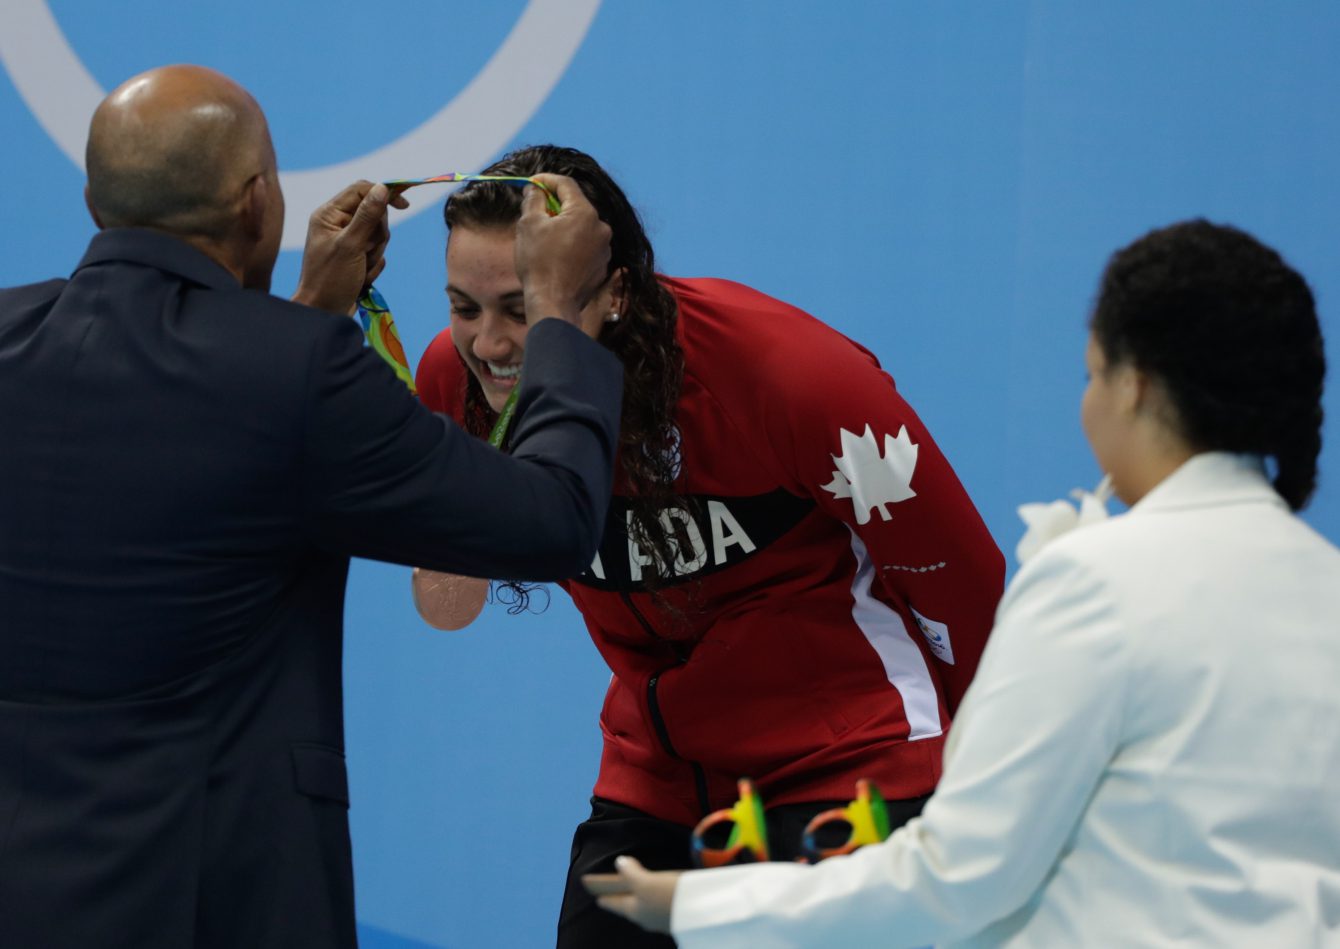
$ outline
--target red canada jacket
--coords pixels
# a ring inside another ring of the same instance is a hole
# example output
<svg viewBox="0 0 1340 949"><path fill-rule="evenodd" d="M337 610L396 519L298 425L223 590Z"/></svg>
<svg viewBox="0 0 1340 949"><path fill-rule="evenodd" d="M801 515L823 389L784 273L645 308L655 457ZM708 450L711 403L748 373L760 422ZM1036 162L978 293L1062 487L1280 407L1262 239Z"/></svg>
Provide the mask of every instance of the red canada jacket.
<svg viewBox="0 0 1340 949"><path fill-rule="evenodd" d="M613 675L601 715L604 749L595 794L686 825L735 800L737 778L751 777L767 805L853 797L856 778L873 779L887 798L924 796L936 786L949 719L975 672L1003 586L1004 561L963 487L923 425L871 353L810 315L744 286L723 280L661 278L679 303L679 337L685 356L684 383L675 415L683 452L677 491L696 500L692 514L671 510L686 535L673 579L653 598L641 579L648 560L626 536L627 506L617 485L600 552L586 574L565 584ZM446 330L432 342L416 374L421 397L431 409L461 418L467 373Z"/></svg>

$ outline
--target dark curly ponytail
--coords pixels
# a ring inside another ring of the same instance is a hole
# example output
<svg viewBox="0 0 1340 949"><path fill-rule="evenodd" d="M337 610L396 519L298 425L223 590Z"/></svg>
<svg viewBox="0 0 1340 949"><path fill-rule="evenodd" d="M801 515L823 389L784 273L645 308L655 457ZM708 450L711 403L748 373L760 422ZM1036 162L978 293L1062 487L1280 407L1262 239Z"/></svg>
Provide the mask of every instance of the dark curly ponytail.
<svg viewBox="0 0 1340 949"><path fill-rule="evenodd" d="M681 465L680 446L673 420L683 378L683 355L676 336L678 312L674 298L657 279L652 248L636 212L621 189L593 158L577 150L549 144L516 149L483 171L491 175L529 177L542 172L561 174L573 178L612 231L610 272L623 269L623 312L618 322L606 324L598 340L618 356L624 367L625 382L619 456L622 478L629 493L629 536L655 561L649 586L656 587L656 580L672 577L679 544L662 512L679 504L672 487ZM473 182L452 194L443 210L447 227L513 227L520 216L522 190L500 182ZM464 425L475 435L487 435L495 417L472 374L468 376Z"/></svg>
<svg viewBox="0 0 1340 949"><path fill-rule="evenodd" d="M1323 416L1321 401L1325 371L1323 341L1312 294L1305 281L1275 251L1236 228L1194 220L1153 231L1115 254L1104 274L1090 329L1109 363L1129 363L1161 380L1171 399L1180 435L1195 449L1253 453L1275 458L1275 488L1294 511L1303 508L1315 489Z"/></svg>

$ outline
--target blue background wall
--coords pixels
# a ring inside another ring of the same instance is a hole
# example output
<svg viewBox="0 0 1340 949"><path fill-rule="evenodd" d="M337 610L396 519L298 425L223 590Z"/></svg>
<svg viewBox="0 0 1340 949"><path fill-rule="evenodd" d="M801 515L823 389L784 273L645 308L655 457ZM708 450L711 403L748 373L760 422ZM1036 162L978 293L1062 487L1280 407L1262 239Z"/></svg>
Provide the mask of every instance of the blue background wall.
<svg viewBox="0 0 1340 949"><path fill-rule="evenodd" d="M1061 2L969 3L628 0L602 4L566 70L536 111L515 116L511 140L466 142L490 156L510 145L553 140L590 150L611 169L643 211L665 272L737 278L807 309L874 349L925 418L1007 552L1020 534L1013 507L1099 480L1077 424L1086 315L1106 255L1151 227L1196 214L1241 225L1277 247L1310 279L1320 301L1332 365L1340 361L1340 58L1340 6L1322 2ZM543 615L512 618L494 606L467 632L433 633L415 617L403 568L357 563L349 592L347 682L360 918L367 947L546 945L560 896L571 826L583 816L599 750L595 718L608 676L561 591ZM69 43L104 90L157 63L191 61L222 68L252 90L269 114L283 168L300 170L352 159L409 132L466 88L516 23L526 3L233 1L225 5L146 0L104 4L53 1L49 7ZM1 219L7 224L0 285L69 272L90 235L79 168L56 147L7 76L0 73ZM391 301L413 360L446 321L440 193L419 189L410 198L433 207L398 224L380 286ZM1308 520L1340 541L1340 384L1331 379L1322 486ZM422 154L414 167L366 167L367 177L419 176L454 170L451 155ZM18 30L16 14L44 7L40 0L4 0L0 31ZM296 283L298 253L283 254L274 289L287 295ZM514 113L517 96L501 95L492 107Z"/></svg>

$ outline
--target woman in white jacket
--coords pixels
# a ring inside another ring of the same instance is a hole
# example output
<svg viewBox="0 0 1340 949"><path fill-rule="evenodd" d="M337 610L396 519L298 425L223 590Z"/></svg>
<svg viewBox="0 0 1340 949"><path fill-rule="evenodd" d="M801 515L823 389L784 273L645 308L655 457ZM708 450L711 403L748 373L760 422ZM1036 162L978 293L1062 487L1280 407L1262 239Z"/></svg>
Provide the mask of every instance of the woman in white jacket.
<svg viewBox="0 0 1340 949"><path fill-rule="evenodd" d="M921 815L884 842L816 865L761 865L677 874L648 872L626 857L617 876L591 880L605 907L675 936L682 947L997 945L1020 946L1340 946L1340 552L1295 516L1314 490L1322 420L1323 344L1310 290L1274 251L1236 229L1192 221L1153 232L1115 254L1104 275L1086 358L1091 378L1081 406L1085 435L1129 513L1060 537L1020 570L1000 606L994 633L953 728L941 784Z"/></svg>

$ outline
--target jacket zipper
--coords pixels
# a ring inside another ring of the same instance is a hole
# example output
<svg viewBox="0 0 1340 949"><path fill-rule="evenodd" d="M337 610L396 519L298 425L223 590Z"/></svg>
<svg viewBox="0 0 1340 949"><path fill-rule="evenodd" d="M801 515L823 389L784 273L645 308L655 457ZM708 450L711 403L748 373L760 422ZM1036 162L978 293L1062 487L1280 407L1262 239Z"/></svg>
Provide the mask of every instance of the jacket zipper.
<svg viewBox="0 0 1340 949"><path fill-rule="evenodd" d="M709 811L709 799L705 771L699 763L685 759L675 750L661 711L657 694L657 687L662 673L656 673L647 682L647 703L653 725L665 751L673 758L686 762L692 769L700 812L704 817ZM620 592L621 598L647 634L655 640L668 644L675 653L679 665L684 665L688 660L688 653L683 644L677 641L668 639L658 634L627 593Z"/></svg>

